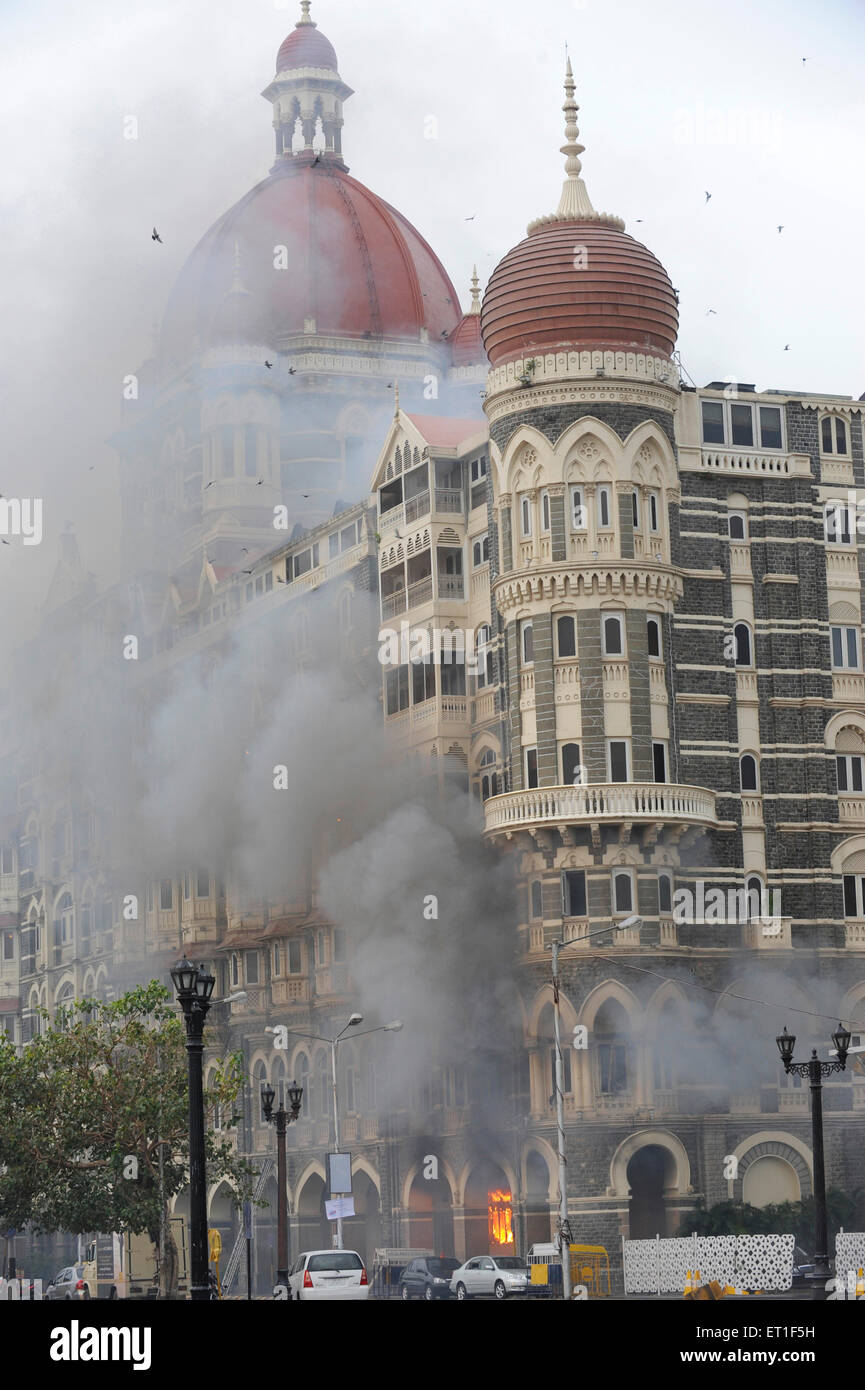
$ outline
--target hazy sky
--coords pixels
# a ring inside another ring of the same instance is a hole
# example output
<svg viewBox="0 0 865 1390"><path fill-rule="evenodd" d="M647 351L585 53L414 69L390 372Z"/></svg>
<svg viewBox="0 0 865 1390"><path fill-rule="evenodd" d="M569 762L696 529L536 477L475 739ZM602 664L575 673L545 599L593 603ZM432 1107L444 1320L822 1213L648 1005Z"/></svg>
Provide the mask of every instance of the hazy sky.
<svg viewBox="0 0 865 1390"><path fill-rule="evenodd" d="M312 14L337 50L342 78L356 91L346 105L344 151L353 174L405 213L432 243L466 302L473 261L483 280L534 218L557 205L563 174L562 82L566 41L574 63L585 179L596 209L618 212L665 264L681 296L680 348L685 369L698 384L726 376L767 386L860 395L865 391L862 143L865 10L859 0L710 4L703 0L550 0L533 8L521 0L407 0L314 0ZM2 20L0 107L5 149L0 209L7 243L0 301L3 431L0 492L45 498L45 541L40 548L2 547L0 566L4 619L16 598L20 616L41 601L58 531L74 520L88 568L109 577L116 553L115 465L106 440L118 423L121 379L145 357L175 276L207 226L269 171L273 158L272 110L259 94L273 76L276 51L298 17L300 5L261 0L77 0L63 5L6 0ZM138 117L139 139L123 139L124 116ZM438 121L438 139L425 139L426 117ZM155 221L165 245L149 240Z"/></svg>

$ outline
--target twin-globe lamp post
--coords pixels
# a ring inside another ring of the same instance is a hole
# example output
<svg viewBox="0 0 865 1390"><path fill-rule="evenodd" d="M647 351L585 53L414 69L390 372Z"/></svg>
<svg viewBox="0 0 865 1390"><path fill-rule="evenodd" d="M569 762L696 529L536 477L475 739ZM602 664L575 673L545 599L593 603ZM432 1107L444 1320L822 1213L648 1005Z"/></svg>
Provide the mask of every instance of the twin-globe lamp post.
<svg viewBox="0 0 865 1390"><path fill-rule="evenodd" d="M202 1068L204 1027L216 979L184 957L170 972L183 1015L187 1038L189 1106L190 1220L191 1272L190 1296L193 1301L209 1301L206 1183L204 1123L203 1073Z"/></svg>
<svg viewBox="0 0 865 1390"><path fill-rule="evenodd" d="M264 1115L268 1123L275 1123L277 1139L278 1221L277 1232L277 1284L288 1290L288 1248L287 1225L286 1170L286 1137L287 1125L299 1118L304 1090L294 1080L286 1088L290 1106L287 1112L281 1098L278 1110L274 1114L273 1105L276 1094L274 1088L268 1084L261 1087L261 1098Z"/></svg>
<svg viewBox="0 0 865 1390"><path fill-rule="evenodd" d="M796 1038L788 1033L786 1026L776 1041L786 1073L808 1078L810 1082L811 1103L814 1201L815 1205L815 1263L812 1292L814 1300L825 1300L827 1282L830 1277L828 1246L822 1108L822 1077L845 1070L852 1034L839 1022L838 1028L832 1035L837 1061L821 1062L815 1048L807 1062L792 1061Z"/></svg>

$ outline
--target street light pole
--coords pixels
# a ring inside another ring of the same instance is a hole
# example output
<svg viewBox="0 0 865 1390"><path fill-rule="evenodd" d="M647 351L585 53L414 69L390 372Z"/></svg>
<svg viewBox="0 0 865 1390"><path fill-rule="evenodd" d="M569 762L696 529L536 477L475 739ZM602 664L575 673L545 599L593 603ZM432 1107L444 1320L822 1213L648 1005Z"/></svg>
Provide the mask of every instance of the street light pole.
<svg viewBox="0 0 865 1390"><path fill-rule="evenodd" d="M334 1152L339 1154L340 1148L338 1112L337 1077L337 1048L339 1036L331 1041L332 1079L332 1099L334 1130ZM343 1221L340 1204L338 1208L337 1223L337 1249L343 1249Z"/></svg>
<svg viewBox="0 0 865 1390"><path fill-rule="evenodd" d="M189 1105L190 1221L191 1270L190 1296L193 1301L208 1301L210 1297L208 1267L205 1142L202 1058L204 1025L215 983L214 977L206 973L201 965L197 967L184 957L171 972L177 995L183 1014L187 1037Z"/></svg>
<svg viewBox="0 0 865 1390"><path fill-rule="evenodd" d="M815 1238L815 1264L812 1293L813 1299L821 1301L826 1299L826 1285L830 1275L829 1264L822 1107L822 1077L845 1070L851 1035L840 1023L832 1038L838 1059L833 1062L820 1062L815 1048L808 1062L794 1063L792 1059L796 1039L788 1033L786 1028L776 1039L786 1073L809 1078L811 1094L812 1145L814 1162Z"/></svg>
<svg viewBox="0 0 865 1390"><path fill-rule="evenodd" d="M303 1091L294 1080L289 1087L290 1110L286 1112L282 1098L275 1115L272 1110L275 1091L268 1085L261 1088L262 1105L266 1121L275 1124L277 1139L277 1171L278 1193L277 1220L277 1284L288 1290L288 1261L286 1175L286 1134L288 1124L298 1119L300 1111Z"/></svg>

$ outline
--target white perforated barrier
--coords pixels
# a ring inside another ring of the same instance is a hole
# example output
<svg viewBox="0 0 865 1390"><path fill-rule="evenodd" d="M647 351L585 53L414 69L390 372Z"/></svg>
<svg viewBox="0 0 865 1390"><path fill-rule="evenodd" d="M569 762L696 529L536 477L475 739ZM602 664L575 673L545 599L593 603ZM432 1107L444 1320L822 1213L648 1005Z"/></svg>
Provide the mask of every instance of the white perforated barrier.
<svg viewBox="0 0 865 1390"><path fill-rule="evenodd" d="M689 1272L699 1271L701 1283L712 1281L740 1288L778 1291L791 1288L795 1237L791 1235L768 1235L707 1237L698 1235L669 1239L623 1241L623 1267L625 1294L683 1292Z"/></svg>
<svg viewBox="0 0 865 1390"><path fill-rule="evenodd" d="M846 1286L850 1271L854 1276L854 1281L859 1269L865 1269L865 1233L847 1232L837 1234L835 1253L835 1273L836 1279Z"/></svg>

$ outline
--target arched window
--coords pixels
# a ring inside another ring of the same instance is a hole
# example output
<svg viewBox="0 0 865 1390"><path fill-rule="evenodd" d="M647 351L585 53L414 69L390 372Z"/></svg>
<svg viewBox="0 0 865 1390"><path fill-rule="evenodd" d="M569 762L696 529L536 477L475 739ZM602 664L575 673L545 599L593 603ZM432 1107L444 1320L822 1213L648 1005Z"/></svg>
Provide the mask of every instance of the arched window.
<svg viewBox="0 0 865 1390"><path fill-rule="evenodd" d="M317 1104L318 1116L323 1119L328 1118L331 1112L329 1074L329 1062L327 1054L324 1049L319 1049L315 1057L315 1070L314 1085L315 1097Z"/></svg>
<svg viewBox="0 0 865 1390"><path fill-rule="evenodd" d="M480 784L481 788L481 799L485 802L489 797L498 795L498 780L497 773L493 770L497 761L495 753L490 749L485 749L479 761L479 767L482 771Z"/></svg>
<svg viewBox="0 0 865 1390"><path fill-rule="evenodd" d="M639 530L641 526L640 515L640 500L638 491L634 489L631 494L632 508L632 524L634 530Z"/></svg>
<svg viewBox="0 0 865 1390"><path fill-rule="evenodd" d="M574 616L569 615L558 616L556 627L557 631L558 657L563 658L576 657L576 633Z"/></svg>
<svg viewBox="0 0 865 1390"><path fill-rule="evenodd" d="M839 792L859 794L865 790L865 740L857 727L847 726L839 730L835 742L837 783Z"/></svg>
<svg viewBox="0 0 865 1390"><path fill-rule="evenodd" d="M57 997L56 1008L55 1025L59 1031L63 1031L70 1026L71 1018L63 1012L71 1007L74 996L74 990L71 982L67 982L61 989Z"/></svg>
<svg viewBox="0 0 865 1390"><path fill-rule="evenodd" d="M729 512L728 519L728 526L729 538L734 541L747 541L747 517L745 513L740 511Z"/></svg>
<svg viewBox="0 0 865 1390"><path fill-rule="evenodd" d="M266 1123L261 1095L262 1088L267 1082L267 1070L264 1062L260 1059L255 1065L253 1071L253 1112L257 1117L257 1123L262 1126Z"/></svg>
<svg viewBox="0 0 865 1390"><path fill-rule="evenodd" d="M748 667L752 665L751 642L751 632L747 624L739 623L734 626L735 650L735 663L737 667Z"/></svg>
<svg viewBox="0 0 865 1390"><path fill-rule="evenodd" d="M314 1113L313 1098L310 1086L310 1069L308 1055L302 1050L295 1059L295 1074L298 1085L302 1088L303 1094L301 1103L302 1107L302 1114L309 1119Z"/></svg>
<svg viewBox="0 0 865 1390"><path fill-rule="evenodd" d="M530 914L531 918L536 920L542 918L543 913L542 908L542 886L540 880L533 880L530 885Z"/></svg>
<svg viewBox="0 0 865 1390"><path fill-rule="evenodd" d="M483 624L476 630L475 640L477 663L477 686L478 690L494 684L493 653L491 649L491 630L488 624Z"/></svg>
<svg viewBox="0 0 865 1390"><path fill-rule="evenodd" d="M749 919L754 919L769 914L763 912L765 893L765 886L762 878L757 875L750 875L746 880L747 905Z"/></svg>
<svg viewBox="0 0 865 1390"><path fill-rule="evenodd" d="M580 746L574 743L565 743L562 748L562 781L565 786L571 785L576 786L582 783L582 771L580 757Z"/></svg>
<svg viewBox="0 0 865 1390"><path fill-rule="evenodd" d="M553 1006L547 1003L541 1012L538 1022L538 1043L545 1063L543 1077L544 1095L539 1098L541 1104L539 1108L545 1108L548 1104L554 1111L556 1102L556 1062L555 1031ZM571 1048L562 1045L562 1091L566 1095L572 1092Z"/></svg>
<svg viewBox="0 0 865 1390"><path fill-rule="evenodd" d="M620 1095L629 1090L629 1069L628 1046L630 1029L627 1015L621 1005L615 1000L607 1000L596 1015L593 1032L595 1048L596 1090L600 1097Z"/></svg>
<svg viewBox="0 0 865 1390"><path fill-rule="evenodd" d="M659 915L666 916L672 914L673 881L672 877L669 873L663 872L658 874L658 887Z"/></svg>
<svg viewBox="0 0 865 1390"><path fill-rule="evenodd" d="M838 416L827 416L821 420L821 452L825 454L848 455L848 434L845 421Z"/></svg>
<svg viewBox="0 0 865 1390"><path fill-rule="evenodd" d="M751 754L745 754L740 759L740 787L742 791L758 791L757 759Z"/></svg>

